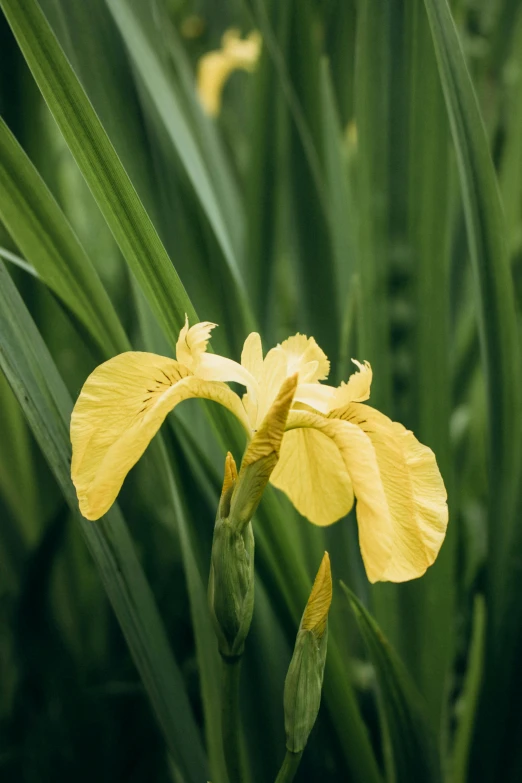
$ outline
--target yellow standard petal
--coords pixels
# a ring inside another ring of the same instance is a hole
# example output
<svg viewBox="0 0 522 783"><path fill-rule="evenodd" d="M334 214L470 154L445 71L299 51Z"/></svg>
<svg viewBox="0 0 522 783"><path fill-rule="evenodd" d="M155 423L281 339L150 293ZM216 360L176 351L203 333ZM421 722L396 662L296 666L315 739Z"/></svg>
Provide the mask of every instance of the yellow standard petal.
<svg viewBox="0 0 522 783"><path fill-rule="evenodd" d="M356 425L367 434L375 450L380 476L390 511L393 526L391 555L389 564L380 578L391 581L400 582L421 576L436 558L445 536L448 520L447 494L434 454L429 448L420 443L410 431L369 406L352 402L346 409L335 414Z"/></svg>
<svg viewBox="0 0 522 783"><path fill-rule="evenodd" d="M284 436L278 462L271 476L271 483L286 493L299 512L315 524L323 526L330 525L347 514L353 506L353 493L352 484L339 450L336 445L328 435L316 429L307 427L287 431ZM290 421L296 414L292 412L289 417Z"/></svg>
<svg viewBox="0 0 522 783"><path fill-rule="evenodd" d="M189 328L187 315L185 325L181 330L176 347L177 360L182 364L193 374L202 380L227 382L234 381L242 384L254 390L254 394L257 387L257 382L243 366L234 361L216 354L207 353L207 348L211 332L217 325L210 322L200 322Z"/></svg>
<svg viewBox="0 0 522 783"><path fill-rule="evenodd" d="M188 316L185 316L185 324L181 330L176 346L176 357L178 362L184 365L189 371L193 372L199 364L202 356L206 351L212 330L217 326L214 322L200 322L189 328Z"/></svg>
<svg viewBox="0 0 522 783"><path fill-rule="evenodd" d="M239 397L224 384L205 381L190 375L186 367L175 360L149 353L129 352L115 357L96 368L86 381L74 408L71 419L71 437L73 452L71 473L77 492L82 514L89 519L97 519L107 511L114 501L128 472L138 460L170 411L181 401L195 397L213 400L225 406L235 414L249 432L249 424Z"/></svg>
<svg viewBox="0 0 522 783"><path fill-rule="evenodd" d="M315 383L328 377L330 369L330 363L326 355L318 345L313 337L309 338L299 333L291 337L281 343L281 348L285 354L287 362L287 370L288 374L299 373L299 383Z"/></svg>
<svg viewBox="0 0 522 783"><path fill-rule="evenodd" d="M352 358L352 362L358 367L358 371L352 374L347 383L342 383L336 390L330 402L330 406L329 410L335 410L347 405L352 402L362 402L369 399L372 379L372 370L370 364L366 360L363 364Z"/></svg>
<svg viewBox="0 0 522 783"><path fill-rule="evenodd" d="M252 332L245 340L241 356L241 364L255 379L260 379L263 367L263 355L261 337L257 332Z"/></svg>

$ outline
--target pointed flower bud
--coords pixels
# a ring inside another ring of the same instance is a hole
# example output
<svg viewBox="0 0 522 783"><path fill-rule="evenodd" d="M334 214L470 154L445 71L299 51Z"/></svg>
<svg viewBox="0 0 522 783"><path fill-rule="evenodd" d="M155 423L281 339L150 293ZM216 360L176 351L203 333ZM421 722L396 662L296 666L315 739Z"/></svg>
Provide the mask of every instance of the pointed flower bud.
<svg viewBox="0 0 522 783"><path fill-rule="evenodd" d="M229 451L226 456L225 463L224 477L219 506L219 515L222 517L228 517L230 510L230 502L231 496L237 477L237 467L233 456Z"/></svg>
<svg viewBox="0 0 522 783"><path fill-rule="evenodd" d="M327 647L328 628L327 621L332 595L332 582L329 555L325 552L300 624L293 655L285 682L284 701L286 740L287 749L295 754L303 751L318 714L320 703Z"/></svg>
<svg viewBox="0 0 522 783"><path fill-rule="evenodd" d="M260 501L262 494L277 463L287 419L293 400L298 381L298 373L284 380L277 396L265 417L259 429L252 439L244 455L236 486L231 501L231 516L234 520L234 524L240 527L251 520Z"/></svg>
<svg viewBox="0 0 522 783"><path fill-rule="evenodd" d="M239 530L232 525L230 517L230 499L237 480L237 469L232 455L227 453L223 485L217 518L214 530L208 592L209 606L214 627L218 640L219 651L224 658L233 658L242 654L245 640L251 623L254 600L254 540L252 527L250 523Z"/></svg>

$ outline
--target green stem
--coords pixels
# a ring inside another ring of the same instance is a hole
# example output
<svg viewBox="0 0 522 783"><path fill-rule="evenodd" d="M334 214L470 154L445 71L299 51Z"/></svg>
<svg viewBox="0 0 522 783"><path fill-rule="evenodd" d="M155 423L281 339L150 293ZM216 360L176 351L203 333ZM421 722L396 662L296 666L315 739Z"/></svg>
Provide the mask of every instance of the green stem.
<svg viewBox="0 0 522 783"><path fill-rule="evenodd" d="M303 750L297 753L287 750L285 758L279 772L275 783L291 783L293 780L298 768L302 756Z"/></svg>
<svg viewBox="0 0 522 783"><path fill-rule="evenodd" d="M241 659L239 656L231 659L222 657L222 728L223 746L226 764L230 783L242 783L241 746L239 701L239 684Z"/></svg>

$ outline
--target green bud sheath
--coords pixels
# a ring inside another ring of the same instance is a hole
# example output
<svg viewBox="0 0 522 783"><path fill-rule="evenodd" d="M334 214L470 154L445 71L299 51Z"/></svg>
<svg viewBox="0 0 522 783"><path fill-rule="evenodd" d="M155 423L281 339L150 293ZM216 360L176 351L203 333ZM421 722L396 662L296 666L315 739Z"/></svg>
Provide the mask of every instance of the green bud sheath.
<svg viewBox="0 0 522 783"><path fill-rule="evenodd" d="M298 379L297 374L284 381L278 394L258 431L250 442L243 458L239 476L232 455L227 454L222 492L214 532L209 580L209 604L221 655L226 658L233 658L242 654L245 640L251 624L254 598L254 539L251 521L277 461L288 414L292 403Z"/></svg>
<svg viewBox="0 0 522 783"><path fill-rule="evenodd" d="M254 536L250 522L240 531L236 530L228 518L218 518L215 526L209 580L209 602L212 618L218 641L220 653L229 658L241 655L251 622L254 602Z"/></svg>
<svg viewBox="0 0 522 783"><path fill-rule="evenodd" d="M327 648L328 627L327 620L332 594L332 585L329 558L325 553L300 624L293 655L285 682L284 701L286 740L287 749L293 753L299 753L303 751L316 720L320 704Z"/></svg>

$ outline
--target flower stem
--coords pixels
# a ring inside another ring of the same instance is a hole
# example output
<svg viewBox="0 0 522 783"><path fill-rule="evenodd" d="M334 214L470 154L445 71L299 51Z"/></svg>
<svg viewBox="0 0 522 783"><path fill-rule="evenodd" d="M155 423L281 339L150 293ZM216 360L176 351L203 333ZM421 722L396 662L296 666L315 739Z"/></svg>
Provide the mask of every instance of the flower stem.
<svg viewBox="0 0 522 783"><path fill-rule="evenodd" d="M239 684L241 656L231 658L222 657L222 733L224 754L230 783L242 783L241 744L239 701Z"/></svg>
<svg viewBox="0 0 522 783"><path fill-rule="evenodd" d="M293 780L298 768L302 756L303 750L297 753L287 750L286 755L277 777L275 783L291 783Z"/></svg>

